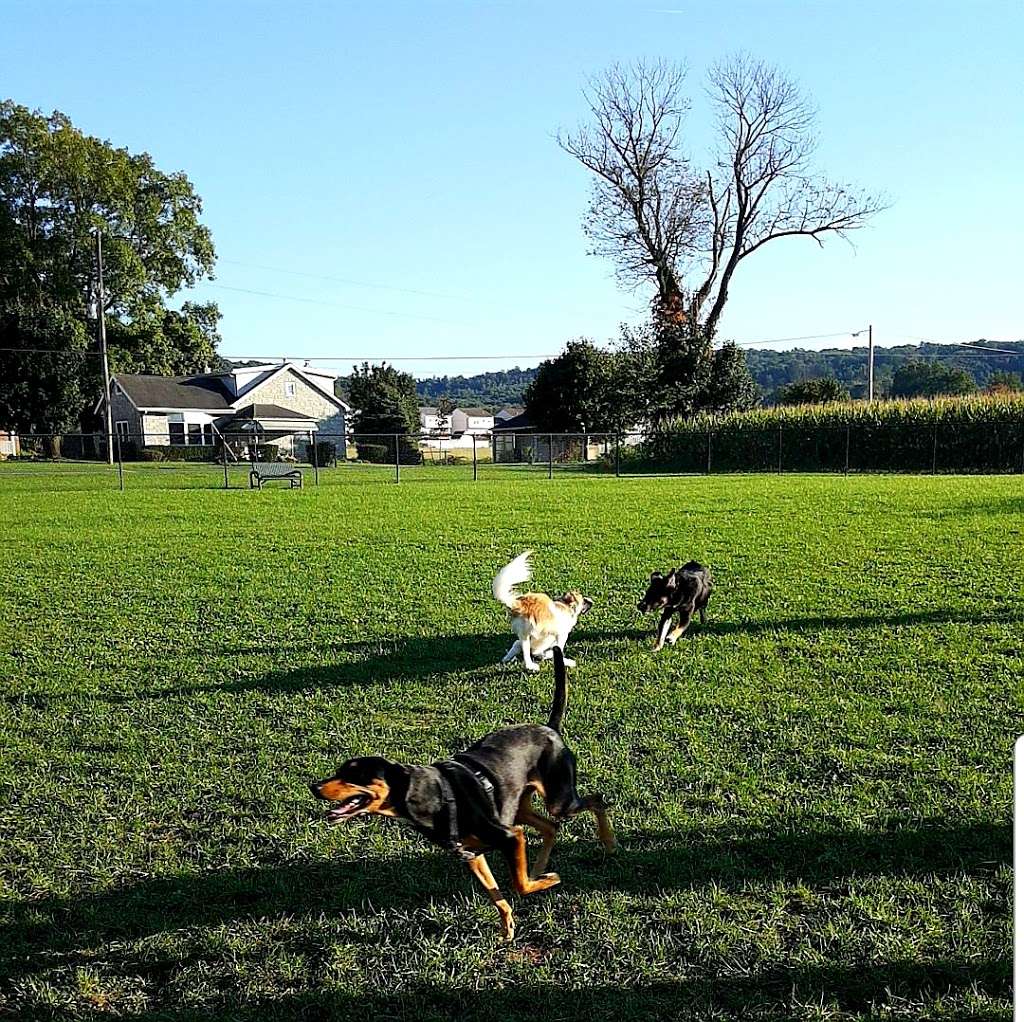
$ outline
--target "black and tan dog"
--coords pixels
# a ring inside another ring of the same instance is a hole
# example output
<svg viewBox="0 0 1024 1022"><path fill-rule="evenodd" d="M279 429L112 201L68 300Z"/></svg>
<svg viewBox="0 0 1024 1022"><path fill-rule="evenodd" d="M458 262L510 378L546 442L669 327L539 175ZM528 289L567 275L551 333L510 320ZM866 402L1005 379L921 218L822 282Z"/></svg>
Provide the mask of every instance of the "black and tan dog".
<svg viewBox="0 0 1024 1022"><path fill-rule="evenodd" d="M330 824L370 813L404 819L428 839L464 859L487 892L500 915L505 938L513 938L515 926L511 907L502 895L482 852L494 849L506 857L515 891L523 895L547 889L561 882L556 873L544 872L561 823L584 810L595 814L602 843L610 852L616 845L602 795L580 797L576 789L576 760L560 733L567 697L566 670L561 648L553 648L556 684L548 725L525 724L494 731L450 759L427 766L405 765L379 757L363 757L346 761L333 776L309 786L315 796L338 804L326 814ZM544 839L532 873L528 873L524 824L537 829ZM531 806L534 792L541 797L551 818L536 813Z"/></svg>
<svg viewBox="0 0 1024 1022"><path fill-rule="evenodd" d="M642 614L661 609L662 613L657 629L656 651L662 649L666 641L672 645L679 639L691 622L694 613L699 613L701 624L706 622L706 607L714 587L709 570L696 561L691 561L666 575L656 571L651 574L647 591L636 607ZM670 631L671 618L676 614L680 615L678 625Z"/></svg>

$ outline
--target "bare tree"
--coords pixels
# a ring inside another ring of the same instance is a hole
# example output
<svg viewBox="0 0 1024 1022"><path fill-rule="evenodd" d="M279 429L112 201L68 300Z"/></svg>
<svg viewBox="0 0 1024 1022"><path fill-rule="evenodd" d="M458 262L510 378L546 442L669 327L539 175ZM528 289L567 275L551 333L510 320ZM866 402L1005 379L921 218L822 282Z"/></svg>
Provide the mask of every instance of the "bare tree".
<svg viewBox="0 0 1024 1022"><path fill-rule="evenodd" d="M595 122L559 138L560 145L595 175L590 205L585 220L585 232L594 244L593 253L608 256L615 262L620 281L628 286L653 281L663 302L682 299L681 271L700 254L704 233L704 184L680 150L680 134L689 103L680 95L686 69L661 62L649 66L641 63L627 70L617 64L588 82L585 94Z"/></svg>
<svg viewBox="0 0 1024 1022"><path fill-rule="evenodd" d="M595 174L594 188L584 226L596 252L613 258L621 281L631 286L656 284L655 315L662 321L684 323L710 341L726 304L732 279L740 262L772 240L789 236L806 235L821 244L826 234L844 236L861 226L885 205L880 198L824 179L810 165L816 144L813 109L794 84L778 69L741 55L711 69L708 88L717 113L718 148L714 169L698 173L682 150L681 130L688 104L681 94L686 70L666 63L637 64L627 70L616 66L588 83L585 93L594 122L558 139L562 147Z"/></svg>

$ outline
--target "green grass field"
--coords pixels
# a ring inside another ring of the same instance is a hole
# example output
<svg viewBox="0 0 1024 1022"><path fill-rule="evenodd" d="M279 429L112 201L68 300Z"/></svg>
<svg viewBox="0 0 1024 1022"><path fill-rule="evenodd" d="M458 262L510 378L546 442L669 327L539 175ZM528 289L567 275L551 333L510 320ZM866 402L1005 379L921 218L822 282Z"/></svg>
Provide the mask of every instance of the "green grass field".
<svg viewBox="0 0 1024 1022"><path fill-rule="evenodd" d="M1011 745L1021 725L1024 497L1020 478L750 476L651 480L527 475L394 486L367 474L363 484L256 493L142 486L118 494L106 475L0 470L0 678L0 1011L19 1018L282 1019L1008 1018L1010 1013ZM614 857L599 849L589 817L569 824L552 858L562 886L514 903L520 930L512 946L500 943L494 912L463 866L392 821L361 820L329 829L305 787L350 754L371 753L429 763L497 725L546 718L553 678L496 666L511 637L488 588L497 567L532 545L539 589L581 588L598 601L568 647L577 660L564 733L580 759L582 789L607 793L622 846ZM655 656L651 626L633 611L647 572L692 557L711 563L717 584L708 625Z"/></svg>

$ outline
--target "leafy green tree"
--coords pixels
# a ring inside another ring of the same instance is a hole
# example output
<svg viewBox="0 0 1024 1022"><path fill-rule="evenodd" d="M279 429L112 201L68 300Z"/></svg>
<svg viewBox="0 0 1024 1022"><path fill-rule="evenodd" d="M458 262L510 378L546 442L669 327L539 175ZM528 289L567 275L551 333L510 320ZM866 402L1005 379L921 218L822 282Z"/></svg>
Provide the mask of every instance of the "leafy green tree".
<svg viewBox="0 0 1024 1022"><path fill-rule="evenodd" d="M758 389L751 375L744 355L734 343L728 343L717 349L712 344L707 330L694 320L676 317L658 317L657 311L655 328L657 369L654 382L654 420L660 420L691 416L702 411L744 410L758 403Z"/></svg>
<svg viewBox="0 0 1024 1022"><path fill-rule="evenodd" d="M755 406L760 398L759 390L750 372L745 355L736 344L730 341L725 343L714 351L707 385L701 397L703 410L718 412L747 410Z"/></svg>
<svg viewBox="0 0 1024 1022"><path fill-rule="evenodd" d="M848 401L851 395L833 375L796 381L778 389L775 399L776 403L782 405L821 404Z"/></svg>
<svg viewBox="0 0 1024 1022"><path fill-rule="evenodd" d="M438 421L442 424L438 426L438 432L443 434L447 431L444 423L448 417L454 412L456 405L449 397L443 395L438 398L436 406Z"/></svg>
<svg viewBox="0 0 1024 1022"><path fill-rule="evenodd" d="M985 387L986 392L991 394L1010 393L1016 393L1024 391L1024 380L1019 372L995 371L988 377Z"/></svg>
<svg viewBox="0 0 1024 1022"><path fill-rule="evenodd" d="M419 406L414 377L387 364L373 365L365 362L360 366L354 366L346 388L348 399L355 411L355 432L359 434L380 434L380 436L363 436L357 444L360 459L373 461L390 461L395 457L394 442L389 435L399 434L405 437L419 432ZM404 439L398 442L403 463L418 462L418 448L412 440Z"/></svg>
<svg viewBox="0 0 1024 1022"><path fill-rule="evenodd" d="M42 348L44 352L0 352L0 425L25 431L60 432L78 428L81 414L101 390L101 373L95 345L97 288L94 235L99 229L104 241L105 306L111 367L144 371L198 371L212 360L217 339L215 306L186 303L178 311L167 307L171 296L209 275L216 259L209 230L200 221L201 201L184 173L161 173L148 154L134 154L81 132L59 111L47 116L9 101L0 102L0 334L4 348Z"/></svg>
<svg viewBox="0 0 1024 1022"><path fill-rule="evenodd" d="M564 352L555 358L541 363L536 376L525 392L526 415L539 429L554 432L600 432L612 430L620 421L621 410L616 399L616 359L614 354L585 339L569 341Z"/></svg>
<svg viewBox="0 0 1024 1022"><path fill-rule="evenodd" d="M949 395L965 395L975 392L977 388L973 379L965 370L951 366L944 365L940 362L932 360L920 360L910 362L894 370L890 393L892 397L903 398L944 396Z"/></svg>

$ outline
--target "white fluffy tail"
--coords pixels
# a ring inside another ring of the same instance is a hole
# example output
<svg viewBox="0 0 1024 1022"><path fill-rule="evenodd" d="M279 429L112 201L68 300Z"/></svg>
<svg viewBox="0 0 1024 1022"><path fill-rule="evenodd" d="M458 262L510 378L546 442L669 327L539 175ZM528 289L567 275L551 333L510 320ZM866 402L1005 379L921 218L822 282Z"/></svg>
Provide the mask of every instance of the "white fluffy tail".
<svg viewBox="0 0 1024 1022"><path fill-rule="evenodd" d="M499 571L492 584L492 592L496 600L504 606L510 609L514 609L518 596L514 591L516 586L529 580L531 576L531 569L529 560L533 550L527 550L510 562Z"/></svg>

